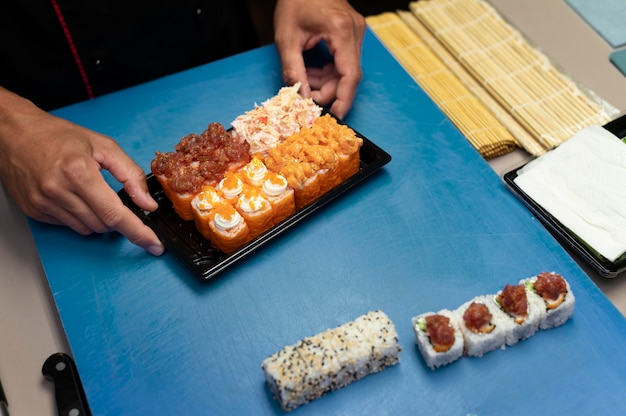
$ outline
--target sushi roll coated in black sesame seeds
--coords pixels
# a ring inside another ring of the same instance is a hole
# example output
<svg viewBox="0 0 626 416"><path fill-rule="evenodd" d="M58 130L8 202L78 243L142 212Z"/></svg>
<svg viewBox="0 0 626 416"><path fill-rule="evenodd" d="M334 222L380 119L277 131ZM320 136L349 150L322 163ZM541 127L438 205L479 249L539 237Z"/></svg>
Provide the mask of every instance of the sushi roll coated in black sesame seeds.
<svg viewBox="0 0 626 416"><path fill-rule="evenodd" d="M398 363L401 349L398 343L398 336L394 325L383 311L372 311L346 324L303 339L296 343L288 346L266 358L261 365L269 388L279 402L283 410L289 411L362 378L366 375L380 371L387 367Z"/></svg>

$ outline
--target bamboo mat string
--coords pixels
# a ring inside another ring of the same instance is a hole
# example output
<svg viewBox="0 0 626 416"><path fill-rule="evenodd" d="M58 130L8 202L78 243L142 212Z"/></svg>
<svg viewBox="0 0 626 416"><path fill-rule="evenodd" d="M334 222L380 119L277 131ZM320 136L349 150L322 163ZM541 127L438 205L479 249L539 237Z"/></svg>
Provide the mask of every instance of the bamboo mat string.
<svg viewBox="0 0 626 416"><path fill-rule="evenodd" d="M580 88L553 65L548 58L530 45L521 34L505 21L492 6L483 0L423 0L410 3L409 8L418 20L438 42L483 88L489 95L517 121L518 125L531 135L535 143L530 143L528 139L516 136L524 148L536 157L557 146L582 128L594 124L605 124L617 110L600 103L588 94L583 93Z"/></svg>
<svg viewBox="0 0 626 416"><path fill-rule="evenodd" d="M458 78L431 50L411 28L406 25L398 14L389 12L366 18L368 25L407 71L457 127L474 147L487 159L506 154L520 145L509 131Z"/></svg>
<svg viewBox="0 0 626 416"><path fill-rule="evenodd" d="M534 154L542 152L543 148L537 144L534 138L498 101L494 99L472 75L468 73L458 61L448 52L416 17L412 12L399 10L397 13L401 18L428 46L437 56L459 79L491 112L494 116L512 135L521 147L529 149L530 153Z"/></svg>

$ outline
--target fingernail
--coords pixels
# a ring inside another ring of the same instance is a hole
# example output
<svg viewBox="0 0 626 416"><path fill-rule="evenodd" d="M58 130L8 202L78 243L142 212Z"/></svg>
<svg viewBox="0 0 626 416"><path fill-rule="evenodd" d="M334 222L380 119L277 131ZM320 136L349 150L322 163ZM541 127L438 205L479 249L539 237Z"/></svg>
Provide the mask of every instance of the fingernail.
<svg viewBox="0 0 626 416"><path fill-rule="evenodd" d="M148 191L145 195L146 195L146 200L149 201L152 206L153 207L149 210L152 212L157 209L158 209L158 203L154 198Z"/></svg>
<svg viewBox="0 0 626 416"><path fill-rule="evenodd" d="M159 256L163 254L165 250L164 246L161 244L156 244L148 247L147 250L149 253L155 256Z"/></svg>

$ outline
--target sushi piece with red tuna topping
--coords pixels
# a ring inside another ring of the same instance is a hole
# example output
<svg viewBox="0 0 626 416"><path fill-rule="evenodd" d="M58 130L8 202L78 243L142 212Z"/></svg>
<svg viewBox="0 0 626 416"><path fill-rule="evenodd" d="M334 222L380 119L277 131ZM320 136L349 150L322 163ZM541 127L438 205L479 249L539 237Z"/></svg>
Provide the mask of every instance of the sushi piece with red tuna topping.
<svg viewBox="0 0 626 416"><path fill-rule="evenodd" d="M493 295L479 296L461 305L456 311L461 317L461 328L464 338L464 354L468 356L481 357L486 353L499 348L505 348L505 344L506 336L513 324L504 313L497 306L493 301Z"/></svg>
<svg viewBox="0 0 626 416"><path fill-rule="evenodd" d="M540 329L550 329L562 325L570 319L574 312L575 298L568 282L562 275L554 272L543 272L529 279L523 279L520 283L524 284L528 289L529 298L535 299L539 298L545 307L546 314L539 326Z"/></svg>
<svg viewBox="0 0 626 416"><path fill-rule="evenodd" d="M427 366L432 369L441 366L449 364L462 357L463 353L464 345L463 335L460 328L460 318L455 312L445 309L436 313L430 312L418 315L412 318L412 326L415 333L415 342Z"/></svg>
<svg viewBox="0 0 626 416"><path fill-rule="evenodd" d="M543 301L536 296L531 296L528 289L523 283L516 285L507 284L503 289L495 295L493 299L497 306L506 314L508 318L513 324L506 336L506 344L511 346L522 340L526 339L534 335L545 318L546 314L546 310Z"/></svg>

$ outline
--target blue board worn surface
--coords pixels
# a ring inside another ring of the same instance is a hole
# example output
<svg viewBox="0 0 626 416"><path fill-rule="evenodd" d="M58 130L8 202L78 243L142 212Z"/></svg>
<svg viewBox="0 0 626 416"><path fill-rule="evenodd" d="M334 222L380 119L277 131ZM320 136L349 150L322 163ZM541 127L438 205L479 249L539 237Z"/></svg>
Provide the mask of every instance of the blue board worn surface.
<svg viewBox="0 0 626 416"><path fill-rule="evenodd" d="M574 10L601 36L614 48L626 45L626 15L626 2L622 0L566 0L567 4Z"/></svg>
<svg viewBox="0 0 626 416"><path fill-rule="evenodd" d="M533 216L504 186L489 166L369 31L365 38L363 56L364 79L347 123L390 153L393 160L377 174L208 283L196 279L170 253L156 259L117 235L82 237L65 228L30 223L56 305L94 415L254 415L283 414L267 388L261 368L262 360L286 345L351 320L373 309L383 309L396 325L402 350L400 363L295 410L294 415L428 414L525 415L558 411L563 414L623 414L626 388L626 320ZM114 137L147 171L155 150L168 151L184 134L202 131L210 121L228 122L276 93L281 84L279 59L271 46L60 110L55 113ZM573 318L561 327L541 332L515 346L476 358L466 358L434 371L426 367L413 341L410 317L423 312L456 307L475 296L489 293L545 270L561 272L569 281L577 301Z"/></svg>

